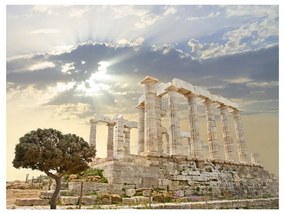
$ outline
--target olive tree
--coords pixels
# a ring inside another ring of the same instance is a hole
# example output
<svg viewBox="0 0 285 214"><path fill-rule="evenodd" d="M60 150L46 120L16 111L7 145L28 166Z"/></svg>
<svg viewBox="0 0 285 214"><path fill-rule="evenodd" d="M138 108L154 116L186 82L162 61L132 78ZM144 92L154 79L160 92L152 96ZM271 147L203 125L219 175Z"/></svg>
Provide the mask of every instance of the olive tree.
<svg viewBox="0 0 285 214"><path fill-rule="evenodd" d="M88 162L92 162L92 157L95 157L95 147L91 146L80 137L73 134L63 134L59 131L54 129L37 129L37 130L29 132L19 139L19 143L15 146L15 157L12 163L15 168L30 168L33 170L40 170L56 181L56 188L50 200L50 209L56 209L56 200L61 188L61 179L64 175L78 173L88 168Z"/></svg>

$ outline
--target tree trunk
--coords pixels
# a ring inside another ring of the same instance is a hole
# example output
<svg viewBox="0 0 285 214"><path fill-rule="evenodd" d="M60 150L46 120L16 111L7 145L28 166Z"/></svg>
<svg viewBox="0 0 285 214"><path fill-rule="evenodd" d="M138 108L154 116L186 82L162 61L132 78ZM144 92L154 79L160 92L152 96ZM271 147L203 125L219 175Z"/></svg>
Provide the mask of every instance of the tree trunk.
<svg viewBox="0 0 285 214"><path fill-rule="evenodd" d="M58 176L54 177L54 178L56 182L56 187L54 192L50 200L50 209L56 209L56 203L57 197L60 191L61 187L61 177L57 177Z"/></svg>

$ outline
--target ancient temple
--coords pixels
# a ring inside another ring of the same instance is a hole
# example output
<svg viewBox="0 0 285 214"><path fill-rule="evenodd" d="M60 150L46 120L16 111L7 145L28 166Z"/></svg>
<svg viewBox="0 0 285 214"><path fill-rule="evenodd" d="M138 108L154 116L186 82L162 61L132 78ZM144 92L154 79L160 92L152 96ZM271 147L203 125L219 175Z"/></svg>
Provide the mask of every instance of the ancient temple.
<svg viewBox="0 0 285 214"><path fill-rule="evenodd" d="M96 126L102 123L108 125L107 158L96 158L91 165L91 167L103 169L110 185L109 193L120 193L128 191L134 192L141 188L154 188L166 191L179 197L189 197L193 195L202 195L214 197L219 197L224 194L243 197L260 197L266 194L278 196L278 180L262 167L259 162L257 153L249 153L248 151L241 121L241 111L238 104L229 99L179 79L174 79L170 82L163 84L159 84L156 78L148 76L141 81L144 91L137 101L138 121L127 121L121 114L111 118L96 113L91 120L90 137L90 143L96 147ZM207 124L207 152L203 151L201 136L197 102L203 102ZM181 131L177 97L178 93L183 96L187 107L187 119L189 127L188 131ZM137 149L137 154L130 154L130 131L133 127L138 130ZM219 143L217 126L217 122L221 123L223 139ZM231 123L234 123L236 139L236 147L234 144L231 127ZM168 127L162 127L162 117L168 117ZM168 101L166 110L162 106L162 99L165 95ZM215 114L218 110L220 121L216 121L217 116ZM224 151L224 159L218 154ZM223 151L219 151L221 142L223 146ZM238 160L233 159L237 152ZM186 139L187 144L181 142Z"/></svg>
<svg viewBox="0 0 285 214"><path fill-rule="evenodd" d="M234 162L234 155L233 139L229 124L232 120L234 124L237 143L239 163L259 164L256 153L249 154L247 148L240 117L240 110L237 104L229 99L210 92L202 88L176 78L167 83L157 87L158 79L148 76L140 82L144 87L144 92L138 100L138 122L124 120L122 115L117 115L112 119L100 114L95 114L93 119L91 119L90 138L90 144L96 145L96 127L98 123L105 123L108 127L107 152L107 160L120 159L130 154L130 129L134 128L138 128L137 155L142 156L161 156L184 155L194 158L202 158L202 147L199 123L199 117L197 111L197 102L198 98L204 103L206 111L206 115L208 139L208 157L203 157L213 160L222 160L219 156L219 148L217 136L216 117L212 108L218 108L220 112L220 118L222 126L225 161ZM177 105L176 102L177 94L183 95L188 105L189 131L185 132L181 131ZM162 109L161 101L163 96L167 96L168 100L168 109ZM162 127L162 117L167 116L169 121L169 127ZM182 145L182 138L188 139L188 148ZM167 141L163 144L163 136L165 135Z"/></svg>

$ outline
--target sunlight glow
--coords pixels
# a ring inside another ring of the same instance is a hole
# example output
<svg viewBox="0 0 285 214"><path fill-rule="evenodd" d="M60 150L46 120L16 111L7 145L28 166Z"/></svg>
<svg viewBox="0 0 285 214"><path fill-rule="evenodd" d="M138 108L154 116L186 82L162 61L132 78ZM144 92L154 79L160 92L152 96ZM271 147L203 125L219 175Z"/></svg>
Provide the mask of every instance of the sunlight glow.
<svg viewBox="0 0 285 214"><path fill-rule="evenodd" d="M111 80L111 76L107 74L107 69L109 65L110 67L110 63L106 61L102 61L97 64L99 65L98 70L93 73L92 74L89 79L86 80L77 85L76 91L77 91L88 96L98 96L103 94L102 92L109 89L110 87L108 83L105 82Z"/></svg>

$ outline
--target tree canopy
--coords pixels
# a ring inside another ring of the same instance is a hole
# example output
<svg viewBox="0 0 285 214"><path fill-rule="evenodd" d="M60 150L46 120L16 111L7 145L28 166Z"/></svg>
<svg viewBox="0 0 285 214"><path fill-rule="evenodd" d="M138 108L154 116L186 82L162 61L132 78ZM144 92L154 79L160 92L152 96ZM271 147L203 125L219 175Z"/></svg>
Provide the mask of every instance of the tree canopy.
<svg viewBox="0 0 285 214"><path fill-rule="evenodd" d="M34 170L39 170L45 172L47 175L56 180L57 186L55 193L54 202L55 204L55 199L60 189L60 181L61 177L67 174L71 174L80 172L88 168L88 162L92 162L92 157L95 157L95 148L84 141L84 139L74 134L63 134L59 131L54 129L38 129L28 133L21 137L15 149L15 157L13 161L13 166L16 168L30 168Z"/></svg>

